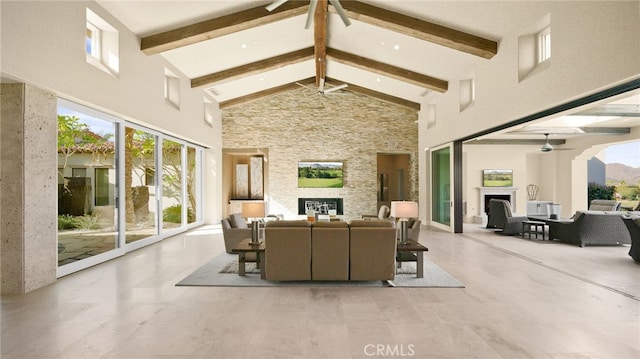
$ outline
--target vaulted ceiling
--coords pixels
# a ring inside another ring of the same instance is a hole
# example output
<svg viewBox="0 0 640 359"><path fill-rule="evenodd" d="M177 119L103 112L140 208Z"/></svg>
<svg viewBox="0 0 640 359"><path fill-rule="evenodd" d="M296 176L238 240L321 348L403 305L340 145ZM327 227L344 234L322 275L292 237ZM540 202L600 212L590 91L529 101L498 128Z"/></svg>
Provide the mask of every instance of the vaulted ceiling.
<svg viewBox="0 0 640 359"><path fill-rule="evenodd" d="M330 0L317 0L315 11L308 20L310 0L288 0L272 11L265 9L272 1L235 0L231 1L170 1L96 0L100 4L133 32L140 39L140 50L148 56L162 56L188 77L193 88L200 88L214 98L222 109L302 86L329 97L332 88L357 92L419 110L425 95L431 92L446 93L451 82L473 77L474 71L501 56L500 41L547 14L547 9L536 2L435 1L369 0L361 1L343 0L339 1L350 23L347 27ZM562 140L584 134L566 132L571 120L565 119L541 122L528 133L522 126L485 137L487 143L495 143L496 137L505 143L529 143L535 138L539 143L544 140L541 131L555 133L552 138ZM592 134L625 131L640 124L640 94L619 101L617 106L634 106L634 112L623 115L613 113L614 119L590 124ZM604 107L610 115L611 108Z"/></svg>
<svg viewBox="0 0 640 359"><path fill-rule="evenodd" d="M429 9L439 10L441 3L373 1L365 2L346 0L337 3L351 21L348 27L336 13L335 7L326 0L319 0L312 15L308 1L286 1L271 12L266 9L270 1L143 2L100 0L98 2L140 37L140 50L149 56L163 56L191 79L191 87L204 89L216 99L223 108L304 85L313 85L320 94L333 86L347 84L349 90L418 109L423 96L430 91L447 92L451 78L459 78L457 71L468 71L474 63L488 61L497 54L499 33L487 34L487 28L469 29L467 21L456 24L455 17L444 21L429 15ZM311 25L304 29L310 15Z"/></svg>

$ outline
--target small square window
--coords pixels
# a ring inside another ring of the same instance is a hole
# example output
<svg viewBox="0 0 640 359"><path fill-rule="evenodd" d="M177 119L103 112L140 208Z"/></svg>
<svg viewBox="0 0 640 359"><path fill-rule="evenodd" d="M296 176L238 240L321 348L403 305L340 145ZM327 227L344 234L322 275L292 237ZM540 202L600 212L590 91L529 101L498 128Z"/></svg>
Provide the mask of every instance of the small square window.
<svg viewBox="0 0 640 359"><path fill-rule="evenodd" d="M550 27L545 28L545 29L538 33L538 42L537 46L538 54L538 63L541 63L547 60L551 57L551 32Z"/></svg>

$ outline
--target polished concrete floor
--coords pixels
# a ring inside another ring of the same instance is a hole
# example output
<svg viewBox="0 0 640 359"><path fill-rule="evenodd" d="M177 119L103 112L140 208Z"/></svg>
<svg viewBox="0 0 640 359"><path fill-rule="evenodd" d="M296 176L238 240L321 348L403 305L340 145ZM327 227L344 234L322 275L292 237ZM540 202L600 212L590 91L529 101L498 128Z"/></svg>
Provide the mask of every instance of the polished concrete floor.
<svg viewBox="0 0 640 359"><path fill-rule="evenodd" d="M60 279L54 284L25 295L2 297L1 358L30 358L362 358L379 357L460 358L640 358L640 267L627 254L629 247L577 247L555 242L546 242L499 235L473 225L466 225L464 234L456 235L428 229L421 230L420 241L430 248L427 257L467 285L465 289L373 288L352 287L329 288L245 288L177 287L173 285L224 249L221 232L216 227L204 227L130 253L123 257Z"/></svg>

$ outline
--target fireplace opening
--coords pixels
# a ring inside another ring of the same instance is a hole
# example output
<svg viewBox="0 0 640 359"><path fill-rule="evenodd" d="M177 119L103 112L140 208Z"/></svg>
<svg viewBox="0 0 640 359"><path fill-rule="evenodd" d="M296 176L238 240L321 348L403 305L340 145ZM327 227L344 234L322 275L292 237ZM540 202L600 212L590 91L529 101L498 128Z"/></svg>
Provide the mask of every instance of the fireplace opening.
<svg viewBox="0 0 640 359"><path fill-rule="evenodd" d="M324 215L328 215L330 210L336 210L336 215L343 215L343 198L298 198L298 215L305 215L309 209L314 210L316 214Z"/></svg>

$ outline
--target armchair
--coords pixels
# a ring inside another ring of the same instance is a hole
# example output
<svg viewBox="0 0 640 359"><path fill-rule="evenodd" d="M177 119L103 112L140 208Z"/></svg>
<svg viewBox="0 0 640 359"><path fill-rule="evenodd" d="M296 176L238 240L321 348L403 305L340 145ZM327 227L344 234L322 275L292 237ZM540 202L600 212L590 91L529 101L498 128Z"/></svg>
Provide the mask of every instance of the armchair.
<svg viewBox="0 0 640 359"><path fill-rule="evenodd" d="M387 220L391 219L390 214L390 208L386 205L382 205L379 209L378 213L377 215L371 214L363 214L361 218L364 219L383 220Z"/></svg>
<svg viewBox="0 0 640 359"><path fill-rule="evenodd" d="M631 247L629 251L629 256L631 256L635 262L640 262L640 216L623 216L622 218L629 232L631 239Z"/></svg>
<svg viewBox="0 0 640 359"><path fill-rule="evenodd" d="M226 253L232 253L232 248L236 246L239 242L245 239L251 238L252 233L246 222L239 212L235 214L231 214L229 218L222 219L221 223L225 245Z"/></svg>
<svg viewBox="0 0 640 359"><path fill-rule="evenodd" d="M270 221L265 224L265 268L266 280L275 281L311 280L311 223L305 220L282 220L280 221Z"/></svg>
<svg viewBox="0 0 640 359"><path fill-rule="evenodd" d="M527 216L513 216L511 210L509 201L500 199L490 199L489 204L489 212L487 228L494 228L502 230L502 234L509 235L518 234L522 232L522 221L527 220Z"/></svg>

